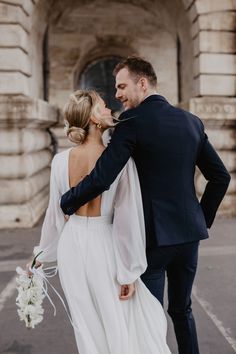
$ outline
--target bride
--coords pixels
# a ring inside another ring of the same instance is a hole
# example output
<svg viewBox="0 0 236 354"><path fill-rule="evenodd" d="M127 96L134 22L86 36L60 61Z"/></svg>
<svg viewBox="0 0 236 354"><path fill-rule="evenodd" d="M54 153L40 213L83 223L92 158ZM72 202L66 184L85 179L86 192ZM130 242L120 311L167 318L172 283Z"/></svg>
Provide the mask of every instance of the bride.
<svg viewBox="0 0 236 354"><path fill-rule="evenodd" d="M53 159L51 169L49 206L47 210L42 229L40 244L36 247L35 252L43 251L39 257L36 266L44 262L49 262L57 260L61 284L67 300L72 318L78 350L80 354L169 354L170 351L166 343L167 324L165 315L161 305L145 286L139 277L146 270L145 239L145 233L141 194L137 172L134 162L131 158L109 189L100 196L82 207L66 221L59 204L61 195L70 188L78 184L94 167L96 162L105 149L102 139L102 133L108 128L114 125L110 111L96 92L92 91L79 90L71 95L64 110L68 138L78 145L56 155Z"/></svg>

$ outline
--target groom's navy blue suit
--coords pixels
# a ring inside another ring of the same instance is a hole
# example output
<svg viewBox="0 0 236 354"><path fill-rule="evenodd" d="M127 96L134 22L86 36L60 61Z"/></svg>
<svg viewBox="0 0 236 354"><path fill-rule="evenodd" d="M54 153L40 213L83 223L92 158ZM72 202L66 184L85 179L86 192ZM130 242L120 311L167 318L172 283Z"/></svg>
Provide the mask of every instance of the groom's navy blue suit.
<svg viewBox="0 0 236 354"><path fill-rule="evenodd" d="M145 284L158 299L163 303L164 276L167 271L169 304L168 311L173 320L179 348L179 354L194 354L198 353L197 335L191 309L191 291L197 265L197 256L199 240L207 238L208 234L207 230L212 224L217 210L226 192L230 179L228 172L206 136L203 125L199 118L169 104L164 97L157 95L152 95L147 98L137 107L127 111L121 115L122 122L117 125L110 143L98 161L93 171L77 186L71 189L62 196L61 203L62 210L66 214L71 215L81 206L108 189L128 160L132 155L137 167L141 187L145 220L148 268L142 277ZM196 196L194 184L194 174L197 165L208 182L200 202Z"/></svg>

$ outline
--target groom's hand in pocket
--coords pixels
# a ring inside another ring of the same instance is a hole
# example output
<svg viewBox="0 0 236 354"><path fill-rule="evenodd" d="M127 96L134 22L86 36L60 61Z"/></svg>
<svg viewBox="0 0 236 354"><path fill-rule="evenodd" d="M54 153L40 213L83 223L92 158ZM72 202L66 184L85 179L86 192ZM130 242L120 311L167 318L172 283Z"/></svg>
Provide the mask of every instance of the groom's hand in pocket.
<svg viewBox="0 0 236 354"><path fill-rule="evenodd" d="M131 284L121 285L120 294L119 296L120 300L126 300L130 299L133 295L135 291L135 287L134 283Z"/></svg>

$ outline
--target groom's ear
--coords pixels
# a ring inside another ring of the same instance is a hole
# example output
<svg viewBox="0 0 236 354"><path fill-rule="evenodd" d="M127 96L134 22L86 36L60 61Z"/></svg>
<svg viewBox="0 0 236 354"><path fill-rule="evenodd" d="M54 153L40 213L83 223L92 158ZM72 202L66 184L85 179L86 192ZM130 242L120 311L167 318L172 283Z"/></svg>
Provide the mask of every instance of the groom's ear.
<svg viewBox="0 0 236 354"><path fill-rule="evenodd" d="M148 89L148 81L146 77L141 77L140 80L139 79L141 90L142 88L144 92L145 91Z"/></svg>

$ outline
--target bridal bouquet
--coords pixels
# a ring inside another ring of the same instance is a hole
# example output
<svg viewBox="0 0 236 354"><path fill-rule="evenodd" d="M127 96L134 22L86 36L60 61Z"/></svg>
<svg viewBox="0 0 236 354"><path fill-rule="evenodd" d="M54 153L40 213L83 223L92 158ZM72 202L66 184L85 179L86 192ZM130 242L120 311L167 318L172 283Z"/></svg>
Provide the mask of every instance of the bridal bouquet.
<svg viewBox="0 0 236 354"><path fill-rule="evenodd" d="M43 278L40 277L33 273L30 277L27 272L18 266L16 270L18 276L16 280L17 284L18 295L16 299L16 304L19 308L17 311L21 321L25 321L26 327L29 328L33 328L43 320L43 316L44 310L42 307L42 303L45 296L43 289ZM41 252L37 255L36 255L32 263L31 268L32 269L34 268L37 258Z"/></svg>
<svg viewBox="0 0 236 354"><path fill-rule="evenodd" d="M37 257L43 252L41 250L34 258L30 270L32 274L30 276L27 271L19 267L15 268L18 275L17 280L17 285L18 295L16 299L17 311L21 321L25 321L26 327L29 328L33 328L43 320L44 310L42 306L43 300L46 296L54 310L54 316L56 316L56 307L53 302L50 296L48 291L50 287L57 296L61 302L72 325L77 331L78 329L73 323L68 310L64 301L62 297L52 284L50 283L49 279L55 276L58 270L57 266L54 266L42 269L41 265L39 268L35 266Z"/></svg>

